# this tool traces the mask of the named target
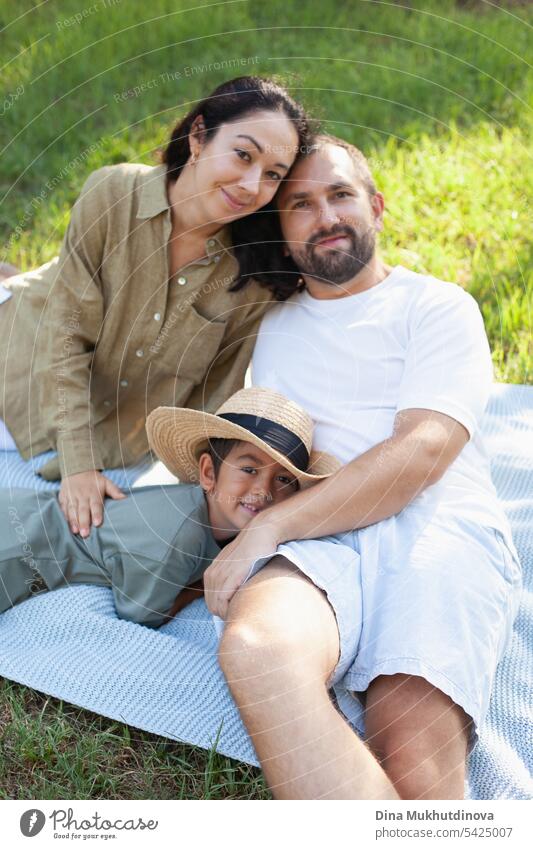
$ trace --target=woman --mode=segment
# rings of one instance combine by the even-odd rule
[[[3,280],[7,299],[0,305],[0,358],[3,386],[0,415],[4,422],[5,449],[11,438],[24,460],[47,450],[58,451],[36,472],[47,481],[61,477],[59,500],[73,533],[88,536],[91,524],[101,524],[103,497],[125,497],[103,470],[137,463],[148,451],[144,423],[148,412],[160,405],[188,406],[212,411],[242,385],[258,323],[273,298],[283,299],[295,288],[294,279],[277,284],[268,270],[278,253],[279,227],[271,200],[307,139],[308,127],[304,110],[275,82],[255,77],[241,77],[221,85],[175,127],[161,165],[121,164],[99,169],[88,178],[74,207],[59,256],[39,269]]]

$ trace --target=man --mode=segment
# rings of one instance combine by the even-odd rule
[[[314,446],[335,453],[346,465],[326,482],[268,510],[218,556],[205,574],[206,599],[211,611],[227,619],[219,659],[274,794],[279,798],[462,799],[466,760],[486,714],[495,668],[509,641],[520,589],[520,569],[507,522],[496,498],[479,433],[479,423],[489,395],[493,369],[482,319],[475,301],[458,286],[384,264],[375,250],[376,235],[382,228],[384,203],[361,152],[336,138],[321,136],[307,155],[297,163],[277,199],[285,245],[307,289],[274,309],[263,320],[253,359],[253,383],[274,388],[306,406],[316,423]],[[366,736],[360,741],[333,706],[327,692],[333,684],[341,709]]]

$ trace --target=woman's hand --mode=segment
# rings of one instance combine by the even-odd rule
[[[91,523],[98,527],[103,522],[103,499],[108,496],[114,499],[121,499],[126,497],[119,487],[97,470],[91,470],[63,477],[58,498],[61,508],[70,526],[72,533],[87,537],[90,532]]]
[[[277,528],[272,524],[266,523],[264,516],[260,521],[254,520],[230,543],[226,545],[204,573],[203,577],[204,583],[205,601],[210,612],[224,619],[227,615],[229,603],[236,592],[245,580],[254,561],[269,554],[275,554],[278,544]]]

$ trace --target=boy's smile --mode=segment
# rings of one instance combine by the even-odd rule
[[[203,454],[200,459],[200,482],[206,494],[209,518],[215,539],[222,541],[234,536],[248,524],[254,517],[268,507],[284,500],[298,490],[298,479],[280,464],[273,460],[269,454],[248,442],[240,442],[234,446],[223,460],[215,478],[212,458],[207,454]]]

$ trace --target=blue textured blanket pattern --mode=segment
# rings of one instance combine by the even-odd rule
[[[251,764],[257,764],[256,756],[216,661],[217,634],[203,600],[194,602],[175,619],[157,631],[116,618],[110,589],[100,587],[78,586],[35,597],[0,616],[0,674],[42,692],[144,730],[210,749],[218,738],[218,752]],[[496,385],[483,423],[493,467],[493,478],[510,519],[524,572],[523,597],[510,648],[499,665],[489,712],[479,743],[469,758],[466,797],[477,799],[533,799],[533,709],[532,705],[533,653],[533,387]]]

